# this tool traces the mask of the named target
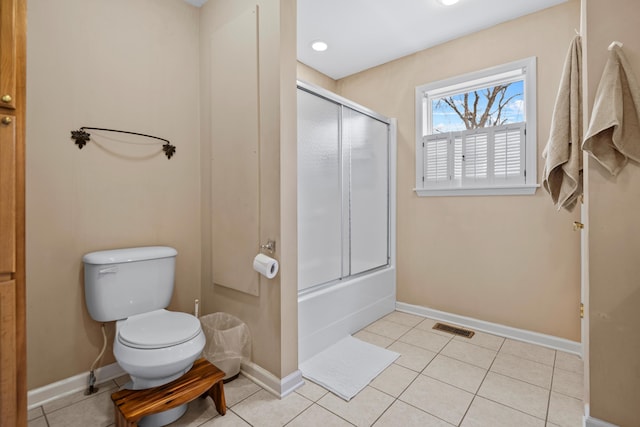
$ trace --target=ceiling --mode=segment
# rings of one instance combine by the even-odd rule
[[[563,3],[569,0],[461,0],[453,6],[444,6],[437,0],[297,0],[297,57],[299,61],[335,79],[339,79],[410,54],[521,16]],[[330,46],[325,52],[317,52],[311,49],[311,43],[320,39]],[[208,0],[184,0],[195,6],[201,7]]]
[[[453,6],[444,6],[436,0],[297,0],[297,56],[299,61],[335,79],[339,79],[372,67],[518,17],[562,3],[568,0],[461,0]],[[316,40],[325,41],[329,47],[325,52],[314,52],[309,45]]]

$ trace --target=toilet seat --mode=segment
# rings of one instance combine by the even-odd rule
[[[174,346],[191,340],[201,332],[201,325],[199,320],[195,317],[189,314],[180,312],[173,312],[162,309],[133,316],[128,318],[120,324],[118,336],[118,341],[128,347],[140,349],[156,349]]]

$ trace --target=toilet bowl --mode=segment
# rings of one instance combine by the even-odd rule
[[[205,345],[205,337],[198,320],[193,316],[184,313],[172,312],[162,309],[152,312],[134,316],[116,322],[116,337],[113,348],[115,358],[118,363],[129,375],[132,380],[123,387],[136,390],[156,387],[170,382],[185,374],[200,355]],[[153,427],[166,425],[180,418],[187,411],[187,403],[173,409],[145,417],[137,424],[141,427]]]
[[[165,310],[173,293],[176,250],[168,247],[142,247],[93,252],[83,256],[85,272],[85,297],[88,310],[92,318],[101,322],[116,321],[116,331],[113,349],[116,360],[123,370],[129,374],[132,380],[123,387],[138,390],[159,386],[170,382],[184,375],[200,355],[205,345],[205,337],[199,320],[190,314]],[[142,427],[159,427],[169,424],[183,415],[187,408],[186,404],[169,410],[145,417],[137,424]]]
[[[205,344],[205,337],[198,319],[185,313],[173,312],[162,309],[152,312],[134,316],[116,322],[116,337],[113,347],[114,355],[119,365],[132,377],[132,389],[141,389],[155,387],[177,379],[189,370],[196,359],[200,356]]]

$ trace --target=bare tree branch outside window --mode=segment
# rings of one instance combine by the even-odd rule
[[[433,100],[433,111],[434,115],[433,132],[444,132],[498,126],[508,123],[523,121],[522,113],[523,97],[523,90],[522,81],[502,84],[487,88],[454,95]],[[450,124],[444,125],[436,122],[437,113],[443,116],[450,115],[456,116],[460,121],[449,119]]]

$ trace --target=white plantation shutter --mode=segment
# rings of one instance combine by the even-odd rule
[[[425,189],[432,188],[440,188],[473,187],[504,184],[525,184],[525,122],[514,124],[442,134],[430,135],[423,137],[423,160],[424,172],[423,185]]]
[[[453,161],[454,169],[453,178],[455,182],[454,186],[460,185],[462,177],[462,170],[463,148],[463,139],[462,135],[453,135],[453,145],[454,143],[453,152]]]
[[[448,185],[449,179],[449,134],[438,134],[424,137],[424,147],[423,151],[424,155],[424,186],[441,186]]]
[[[524,182],[525,146],[524,148],[525,134],[525,123],[517,123],[496,131],[494,140],[495,148],[495,154],[494,158],[495,166],[495,181],[511,181]]]
[[[462,131],[463,144],[462,165],[462,184],[472,185],[481,181],[486,181],[488,177],[488,160],[490,156],[489,149],[489,133],[486,129],[470,131]]]

